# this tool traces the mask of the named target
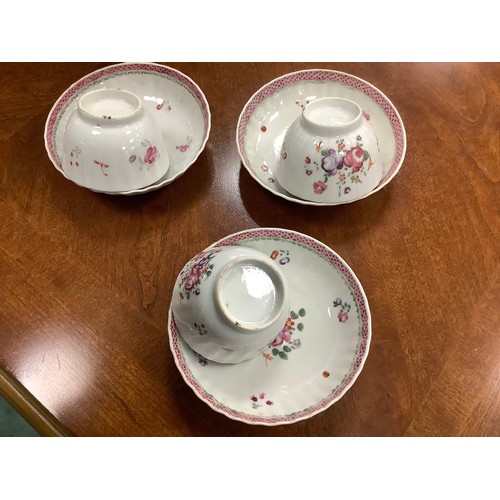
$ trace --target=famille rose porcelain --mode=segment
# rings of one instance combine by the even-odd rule
[[[314,69],[300,71],[284,75],[266,84],[251,97],[244,107],[239,118],[236,133],[236,142],[243,165],[257,182],[275,195],[296,203],[312,205],[333,205],[361,199],[378,191],[388,184],[398,172],[403,162],[406,150],[406,133],[401,117],[391,101],[379,90],[369,83],[353,75],[332,70]],[[312,199],[304,199],[291,193],[282,186],[277,176],[278,165],[283,154],[288,152],[282,150],[286,132],[301,115],[308,105],[314,101],[326,97],[335,97],[350,100],[359,106],[364,121],[370,126],[378,140],[380,150],[378,163],[381,169],[381,178],[376,186],[368,192],[354,198],[354,189],[361,186],[357,179],[368,183],[368,179],[356,172],[352,180],[348,174],[353,174],[350,164],[355,165],[361,163],[360,148],[371,156],[376,154],[366,146],[366,138],[361,135],[359,150],[351,150],[355,145],[343,148],[343,171],[333,175],[334,170],[325,171],[320,167],[324,156],[331,156],[327,161],[331,167],[340,161],[338,147],[326,149],[322,145],[308,156],[314,168],[303,157],[304,185],[309,184],[315,195]],[[334,192],[338,195],[340,187],[341,199],[327,197]],[[367,158],[361,169],[368,172],[369,162]],[[318,156],[315,160],[319,165],[312,163],[315,152]],[[348,152],[352,160],[345,163]],[[337,161],[332,153],[330,149],[337,153]],[[311,183],[312,175],[319,176]],[[306,169],[311,171],[310,178]]]
[[[253,358],[263,351],[274,340],[284,327],[289,313],[289,293],[287,283],[278,263],[269,256],[255,249],[242,246],[226,246],[204,250],[186,264],[178,277],[174,286],[171,305],[178,332],[186,343],[198,354],[209,360],[221,363],[239,363]]]
[[[188,345],[180,334],[175,309],[170,307],[168,326],[170,346],[177,366],[184,379],[198,397],[212,408],[230,418],[250,424],[272,425],[287,424],[311,417],[325,410],[342,397],[358,377],[368,354],[371,336],[371,323],[369,306],[361,284],[351,269],[334,251],[312,237],[289,230],[273,228],[261,228],[244,231],[225,237],[208,248],[202,259],[226,247],[252,248],[266,255],[277,264],[288,284],[290,300],[285,324],[269,345],[250,360],[235,364],[225,364],[214,362],[199,354]],[[203,287],[210,282],[197,272],[189,291],[200,285],[200,297],[204,292]],[[203,325],[199,325],[199,336],[204,336]],[[203,264],[204,269],[211,267],[208,261]]]
[[[156,182],[167,173],[169,166],[169,155],[161,133],[149,111],[145,110],[140,97],[129,91],[118,89],[100,89],[87,92],[80,97],[76,108],[69,118],[63,140],[62,164],[67,178],[79,185],[96,191],[107,192],[118,192],[142,188]]]
[[[193,164],[204,149],[209,136],[211,125],[211,115],[207,99],[197,84],[191,79],[179,71],[163,65],[151,63],[121,63],[102,68],[87,75],[71,85],[57,100],[51,110],[46,121],[44,137],[46,149],[50,159],[58,171],[69,178],[68,166],[63,162],[64,132],[71,116],[77,108],[80,97],[90,91],[100,89],[120,89],[129,91],[139,96],[143,107],[152,117],[165,143],[169,160],[168,171],[160,178],[149,185],[138,189],[128,189],[108,194],[132,195],[150,192],[161,188],[169,184],[188,170]],[[147,136],[144,141],[146,145],[144,154],[136,155],[136,160],[130,165],[139,165],[139,158],[143,161],[146,172],[153,154],[146,155],[149,147],[157,147]],[[99,175],[110,174],[111,168],[102,167],[99,163],[90,163]],[[96,157],[97,162],[106,163]]]
[[[360,106],[353,101],[342,98],[323,97],[312,101],[305,106],[301,114],[292,124],[285,134],[279,159],[276,168],[276,178],[280,185],[290,193],[302,199],[319,202],[340,203],[353,201],[370,193],[380,182],[382,176],[378,140],[368,122],[362,114]]]

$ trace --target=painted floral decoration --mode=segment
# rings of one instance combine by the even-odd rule
[[[339,153],[333,149],[325,150],[321,152],[322,156],[321,163],[321,168],[330,176],[336,175],[338,171],[342,170],[344,165],[344,158],[341,153]]]
[[[274,404],[270,399],[266,398],[266,397],[265,393],[261,392],[263,393],[259,393],[258,398],[256,395],[252,395],[250,398],[252,409],[257,409],[263,406],[264,400],[266,405],[271,406]]]
[[[317,181],[313,183],[313,187],[315,194],[322,194],[328,187],[326,183],[321,181]]]
[[[298,321],[306,315],[305,309],[301,308],[298,312],[292,310],[283,328],[272,342],[270,346],[272,349],[272,356],[287,360],[289,353],[296,349],[300,348],[302,344],[300,338],[292,337],[297,331],[302,332],[304,328],[304,324],[300,321]],[[268,353],[266,357],[266,363],[273,359]]]
[[[154,146],[150,146],[147,150],[145,155],[144,158],[144,162],[148,164],[152,164],[155,162],[157,154],[157,148]]]
[[[180,288],[180,297],[182,301],[185,298],[189,300],[193,295],[199,295],[201,291],[200,287],[202,282],[206,280],[212,273],[214,266],[210,262],[218,251],[213,250],[208,252],[203,252],[194,259],[192,264],[184,269],[181,273],[180,280],[178,287]]]
[[[176,146],[176,150],[177,150],[182,153],[185,153],[189,148],[192,142],[192,137],[190,136],[189,135],[186,139],[185,144],[181,144]]]
[[[339,322],[344,323],[348,320],[348,314],[351,308],[351,307],[347,302],[343,302],[341,298],[336,298],[333,302],[333,306],[336,307],[340,307],[340,309],[337,316],[339,321]]]
[[[278,259],[278,261],[280,265],[284,265],[290,262],[290,256],[289,258],[290,253],[289,250],[278,250],[276,249],[271,253],[270,258],[274,260]]]
[[[100,167],[102,172],[104,176],[108,176],[108,174],[103,170],[109,168],[109,164],[107,164],[97,160],[94,160],[93,162],[94,164],[99,166]]]
[[[306,176],[310,176],[316,171],[321,175],[322,180],[315,179],[312,183],[312,188],[315,194],[320,195],[328,189],[328,184],[331,179],[335,178],[338,189],[338,196],[347,195],[351,190],[351,186],[344,186],[348,182],[351,184],[362,183],[362,176],[366,176],[367,171],[371,168],[374,163],[369,152],[363,146],[362,138],[359,134],[356,138],[356,145],[346,148],[346,140],[342,138],[337,140],[334,146],[327,149],[323,147],[323,141],[319,140],[314,142],[315,149],[317,156],[312,152],[304,158],[304,168]],[[287,159],[286,144],[283,142],[281,153],[283,159]]]
[[[83,164],[81,156],[83,151],[77,146],[70,151],[69,167],[79,167]],[[109,169],[110,165],[105,163],[98,160],[93,160],[93,165],[97,165],[101,170],[104,176],[109,176],[104,169]]]
[[[169,100],[161,100],[156,106],[156,110],[160,110],[163,109],[168,112],[169,111],[172,109],[171,104]]]
[[[80,166],[79,162],[80,158],[80,154],[82,153],[81,149],[77,146],[78,147],[73,148],[70,154],[70,166],[74,166],[78,167]]]
[[[299,99],[301,100],[296,100],[295,103],[298,107],[299,106],[303,111],[307,105],[311,101],[308,99]]]
[[[208,333],[206,328],[204,324],[203,323],[199,324],[195,322],[194,325],[200,335],[205,335]]]
[[[150,141],[145,139],[140,143],[146,150],[143,157],[136,152],[130,155],[128,159],[129,163],[133,164],[137,162],[140,166],[140,172],[143,168],[146,164],[148,171],[155,163],[158,158],[160,158],[160,154],[156,146],[152,145]]]
[[[344,165],[351,168],[353,173],[358,172],[363,166],[364,161],[369,158],[369,153],[361,148],[360,146],[356,146],[351,148],[345,155],[344,160]]]

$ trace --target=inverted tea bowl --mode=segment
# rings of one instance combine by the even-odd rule
[[[265,254],[255,249],[237,246],[229,246],[222,248],[209,248],[199,254],[188,262],[178,276],[174,287],[171,306],[174,319],[179,332],[184,341],[196,352],[207,359],[221,363],[237,363],[248,360],[256,356],[276,338],[285,325],[289,312],[289,292],[285,277],[272,259]]]
[[[378,185],[382,177],[382,166],[379,156],[379,146],[377,137],[365,118],[359,105],[353,101],[347,99],[334,97],[323,97],[315,100],[306,105],[301,114],[291,125],[285,135],[276,172],[276,177],[281,186],[290,193],[304,200],[332,203],[346,203],[366,195]]]
[[[161,134],[153,118],[145,109],[139,96],[129,91],[120,89],[100,89],[90,91],[81,96],[76,109],[70,117],[64,133],[62,163],[66,177],[77,184],[95,191],[111,193],[137,189],[150,185],[165,175],[169,167],[169,155]]]

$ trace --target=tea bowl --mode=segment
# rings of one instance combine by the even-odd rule
[[[66,177],[79,185],[95,191],[113,193],[142,188],[156,182],[167,173],[170,164],[168,152],[161,134],[153,118],[144,107],[139,96],[129,91],[121,89],[99,89],[86,92],[79,98],[77,107],[70,117],[64,133],[63,144],[62,164]]]
[[[239,363],[253,358],[273,341],[285,325],[289,312],[289,293],[286,279],[274,261],[264,253],[251,248],[235,246],[209,248],[199,254],[187,263],[177,277],[172,296],[171,309],[179,333],[186,343],[197,353],[207,359],[221,363]]]
[[[382,178],[382,164],[380,160],[380,151],[377,137],[365,118],[359,105],[349,99],[334,97],[323,97],[310,102],[304,108],[301,114],[291,125],[285,134],[276,171],[276,178],[280,185],[290,193],[304,200],[332,203],[346,203],[366,195],[378,185]]]

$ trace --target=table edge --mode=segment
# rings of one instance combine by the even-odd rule
[[[68,437],[73,434],[47,410],[22,384],[17,381],[13,375],[0,366],[0,393],[27,421],[34,429],[44,437]]]

